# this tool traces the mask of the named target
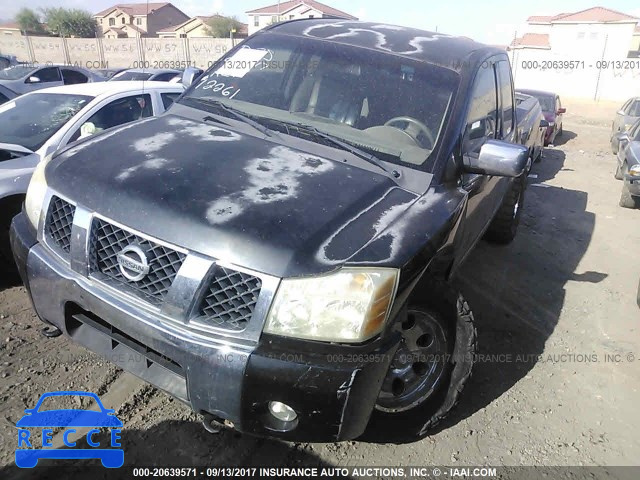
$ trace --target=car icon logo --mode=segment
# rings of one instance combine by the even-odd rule
[[[131,281],[140,281],[149,273],[150,269],[148,258],[142,248],[137,245],[128,245],[117,254],[117,260],[120,271],[124,277]]]
[[[77,391],[57,391],[43,394],[38,401],[34,408],[25,410],[25,415],[15,424],[18,428],[18,447],[15,452],[15,464],[21,468],[34,468],[40,459],[100,459],[105,468],[120,468],[124,462],[124,452],[119,442],[122,423],[115,415],[115,410],[105,408],[96,393]],[[88,397],[96,402],[99,411],[84,409],[57,409],[40,411],[43,403],[47,398],[60,396]],[[71,442],[68,435],[90,427],[86,435],[86,442],[92,448],[75,448],[77,442]],[[109,448],[105,448],[93,437],[105,428],[110,430],[110,436]],[[65,429],[56,433],[62,437],[66,448],[53,448],[52,440],[53,428]],[[41,448],[37,448],[39,437],[33,434],[32,428],[42,428],[41,437]]]

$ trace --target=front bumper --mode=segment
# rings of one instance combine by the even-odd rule
[[[624,177],[624,182],[625,186],[629,191],[632,196],[640,197],[640,176],[635,176],[627,174]]]
[[[160,321],[157,315],[128,301],[89,278],[75,271],[44,245],[39,242],[25,215],[20,213],[11,224],[11,241],[15,259],[38,315],[43,321],[55,325],[74,341],[181,400],[198,413],[209,414],[232,422],[237,430],[252,434],[278,437],[286,440],[320,442],[352,439],[363,433],[375,404],[380,387],[398,344],[398,338],[392,336],[363,346],[345,346],[299,341],[264,335],[256,342],[225,337],[203,336]],[[269,401],[284,402],[296,411],[298,419],[288,424],[276,421],[267,408]]]

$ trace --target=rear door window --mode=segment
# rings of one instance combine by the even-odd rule
[[[82,73],[78,71],[70,69],[61,69],[61,71],[64,82],[65,85],[86,83],[89,81],[88,77]]]

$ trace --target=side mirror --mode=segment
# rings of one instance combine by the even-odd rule
[[[30,76],[27,80],[26,84],[27,83],[40,83],[41,81],[39,77],[35,76]]]
[[[566,113],[566,108],[562,107],[558,109],[557,114],[562,114]]]
[[[186,88],[193,84],[198,77],[202,74],[202,70],[194,67],[187,67],[184,71],[182,77],[182,83]]]
[[[528,159],[528,149],[524,146],[497,140],[488,140],[482,147],[478,156],[463,156],[464,160],[464,167],[465,172],[508,177],[518,177],[523,173],[527,165]]]
[[[540,122],[540,126],[541,128],[545,128],[549,127],[549,122],[547,120],[543,119]]]
[[[617,115],[624,116],[626,115],[624,111],[625,110],[620,109],[622,110],[617,111],[616,114]]]

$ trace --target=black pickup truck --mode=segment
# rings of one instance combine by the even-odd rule
[[[465,39],[396,26],[326,19],[306,19],[273,25],[238,45],[194,82],[166,114],[105,131],[74,144],[39,165],[31,181],[23,212],[12,221],[11,240],[16,262],[40,318],[49,325],[49,334],[59,331],[179,399],[203,415],[208,427],[233,426],[239,431],[299,441],[331,441],[357,438],[372,424],[383,437],[393,430],[418,439],[452,409],[472,371],[477,337],[470,307],[448,282],[481,237],[505,244],[514,238],[521,209],[527,148],[516,144],[515,107],[510,65],[504,51]]]

